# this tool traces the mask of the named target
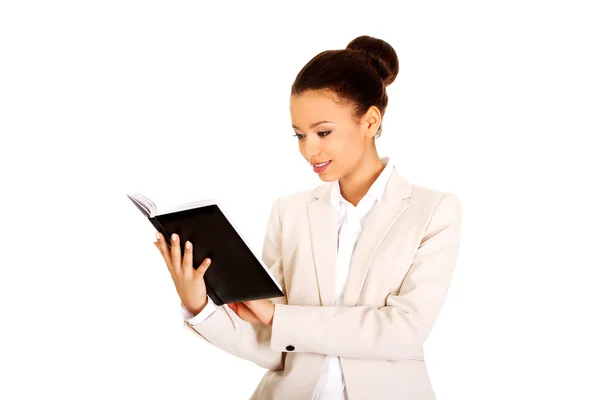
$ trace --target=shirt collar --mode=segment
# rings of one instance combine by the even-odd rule
[[[381,201],[386,186],[393,171],[394,165],[390,157],[383,157],[381,159],[385,166],[384,170],[380,174],[376,180],[371,186],[365,196],[366,197],[370,197],[378,201]],[[331,194],[331,205],[340,213],[341,202],[346,201],[341,195],[339,184],[339,179],[333,183]]]

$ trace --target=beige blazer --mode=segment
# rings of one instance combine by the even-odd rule
[[[410,184],[394,169],[383,196],[368,215],[353,254],[342,306],[335,306],[335,271],[337,251],[337,213],[330,203],[331,183],[323,183],[319,187],[279,198],[273,204],[265,236],[262,258],[284,290],[285,297],[273,299],[275,310],[272,326],[251,324],[232,314],[239,327],[234,327],[229,316],[221,306],[207,319],[195,325],[184,322],[185,328],[221,349],[268,369],[252,395],[251,400],[309,400],[313,398],[326,355],[339,355],[349,400],[398,399],[432,400],[436,398],[429,377],[423,352],[423,344],[431,330],[445,299],[458,256],[461,219],[461,205],[456,195]]]

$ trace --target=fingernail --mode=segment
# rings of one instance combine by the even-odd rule
[[[172,235],[172,240],[175,241],[177,240],[177,236],[174,232]]]
[[[191,247],[191,243],[188,241],[186,241],[185,247],[186,249],[190,249]]]
[[[205,261],[205,263],[207,266],[211,264],[211,261],[208,257]]]
[[[157,240],[160,240],[160,234],[157,230],[156,235]]]

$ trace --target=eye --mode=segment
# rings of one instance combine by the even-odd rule
[[[317,133],[319,137],[324,137],[330,134],[332,132],[330,131],[321,131]],[[296,133],[291,136],[295,137],[299,140],[303,139],[305,136],[305,135]]]

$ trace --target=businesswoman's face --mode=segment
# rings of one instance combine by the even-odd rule
[[[375,107],[371,107],[358,123],[352,115],[352,109],[350,105],[342,104],[331,92],[315,91],[310,90],[298,95],[292,95],[290,101],[290,109],[292,124],[301,154],[311,164],[313,169],[323,181],[333,181],[341,178],[352,172],[362,164],[364,160],[376,154],[373,138],[380,124],[381,116],[379,110]]]

